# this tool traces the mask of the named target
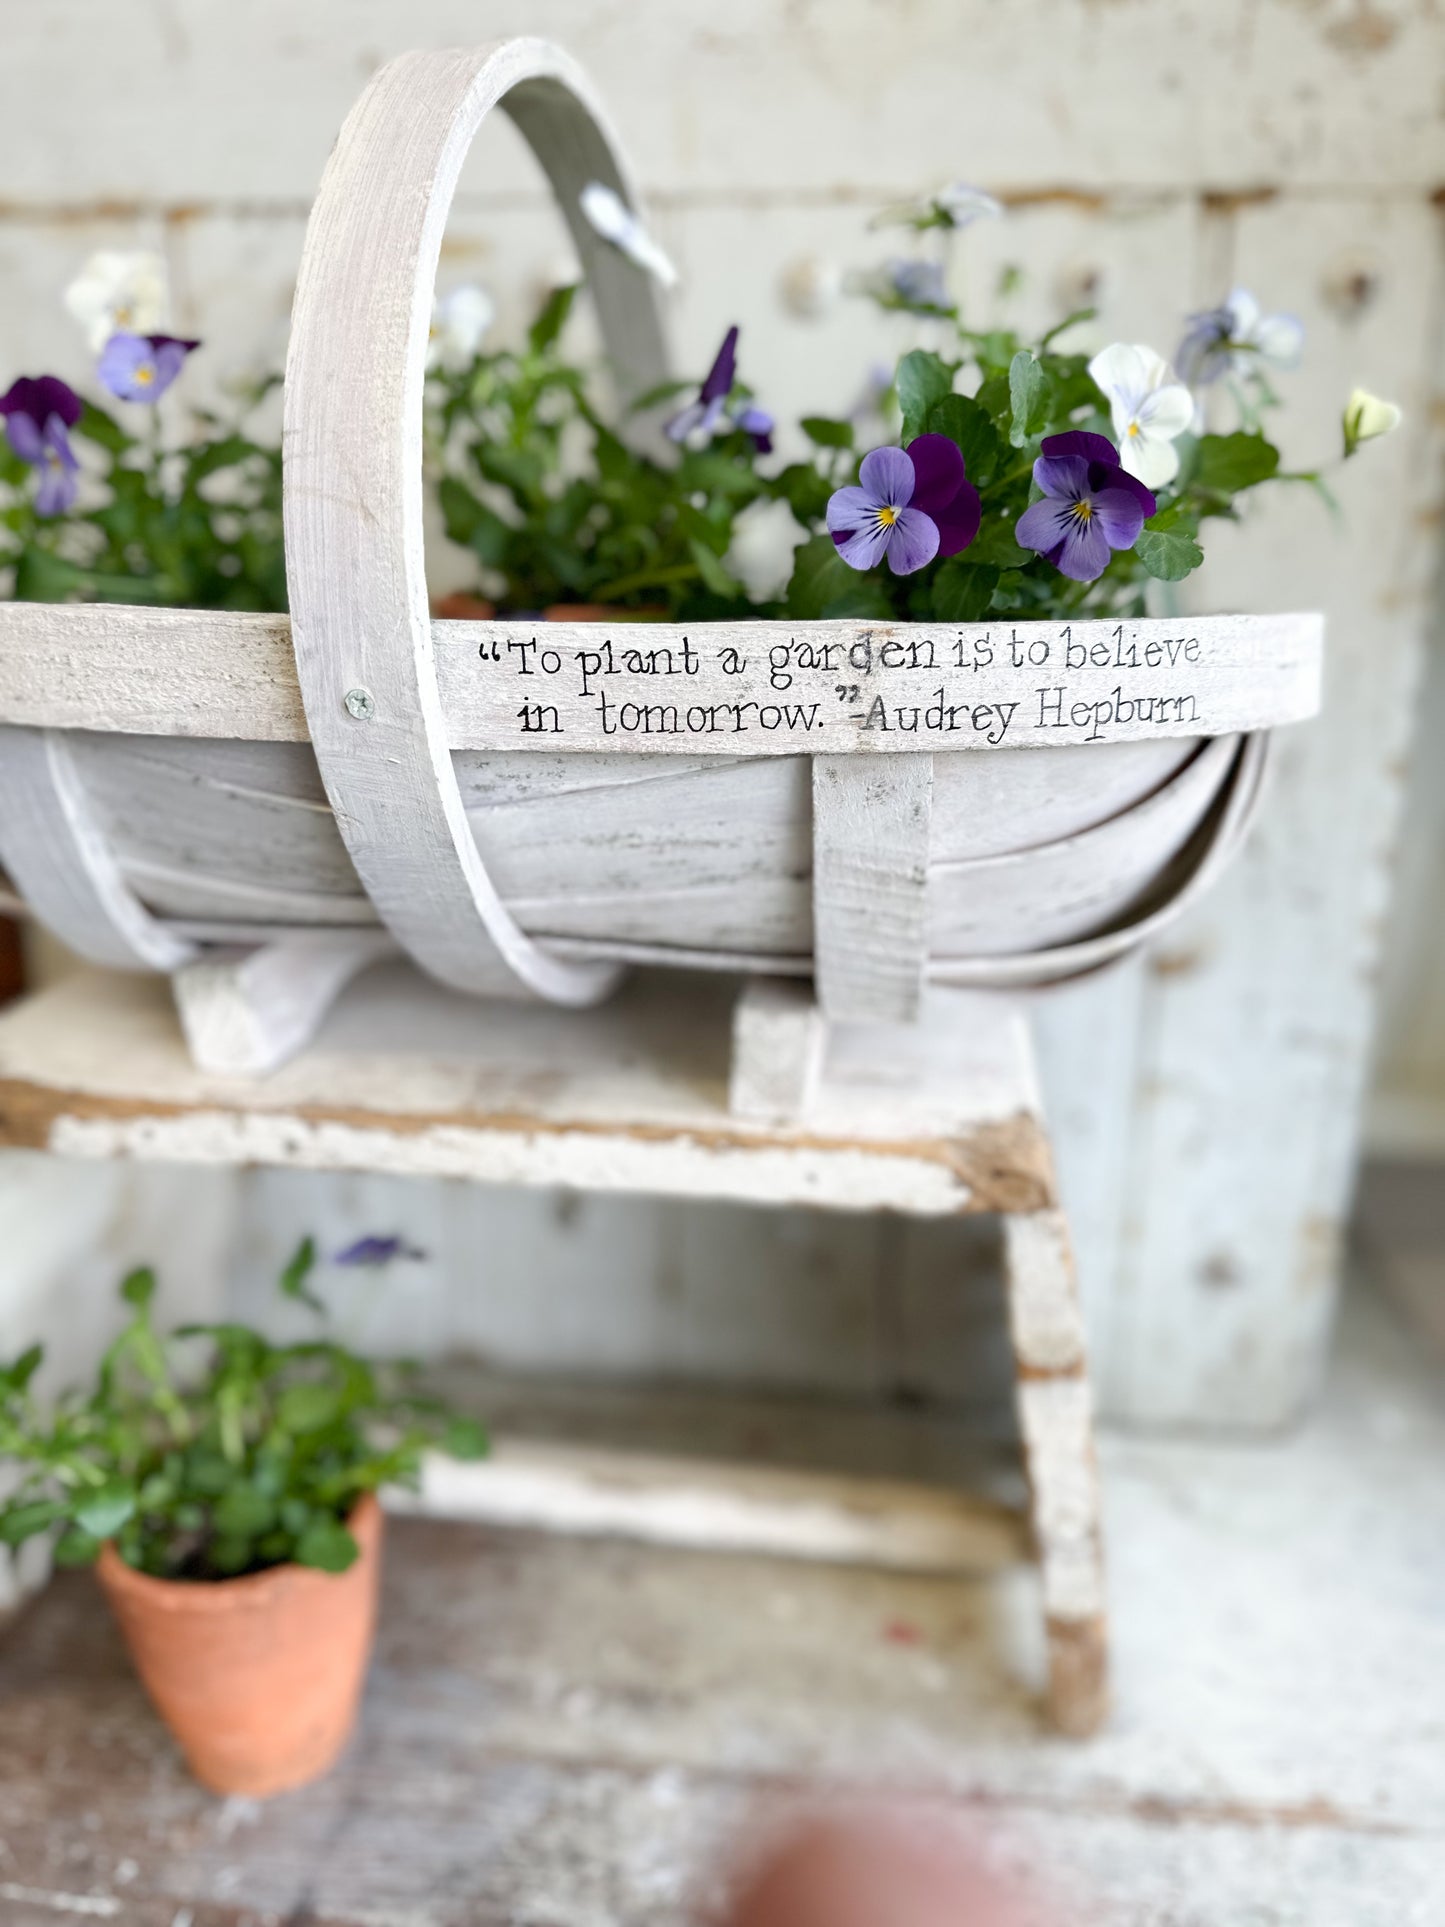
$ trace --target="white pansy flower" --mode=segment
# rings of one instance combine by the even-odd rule
[[[475,357],[495,315],[494,305],[488,294],[478,286],[468,285],[453,290],[434,301],[427,348],[427,367],[466,365]]]
[[[944,185],[933,192],[885,208],[869,222],[870,227],[903,226],[921,231],[933,228],[960,230],[968,227],[981,218],[1000,218],[1004,211],[1002,204],[986,191],[963,181]]]
[[[1345,454],[1351,456],[1362,443],[1388,434],[1398,427],[1402,419],[1402,410],[1397,404],[1382,399],[1359,387],[1352,391],[1346,406],[1343,418]]]
[[[89,347],[97,353],[118,330],[143,335],[163,331],[169,316],[169,283],[164,259],[157,253],[101,250],[93,254],[64,293],[65,306],[86,330]]]
[[[1167,362],[1147,346],[1116,343],[1097,353],[1089,364],[1089,374],[1110,402],[1112,422],[1123,468],[1152,490],[1172,480],[1179,470],[1179,455],[1173,443],[1191,425],[1195,406],[1188,389],[1175,380]]]
[[[615,191],[600,181],[592,181],[583,188],[578,200],[582,211],[594,231],[651,275],[664,287],[671,288],[679,281],[677,270],[665,252],[650,234],[639,216],[631,210]]]

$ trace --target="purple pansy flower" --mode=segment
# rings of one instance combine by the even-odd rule
[[[1044,438],[1032,471],[1035,483],[1043,492],[1043,499],[1028,507],[1014,527],[1019,545],[1036,550],[1070,579],[1089,583],[1103,573],[1114,551],[1131,549],[1157,505],[1153,493],[1120,466],[1118,451],[1106,437],[1080,430]]]
[[[664,431],[669,438],[680,444],[696,431],[711,437],[724,415],[727,400],[735,380],[738,327],[734,325],[728,329],[720,348],[695,400],[678,410],[664,425]]]
[[[380,1268],[397,1260],[424,1261],[427,1255],[424,1251],[409,1245],[398,1235],[382,1236],[371,1234],[360,1238],[336,1254],[334,1261],[337,1265],[361,1268]]]
[[[69,442],[68,429],[78,423],[83,409],[80,399],[64,381],[52,376],[18,378],[0,400],[0,414],[5,418],[7,438],[18,456],[41,471],[35,506],[41,516],[60,515],[74,503],[78,490],[78,462]]]
[[[666,436],[679,444],[696,436],[706,443],[725,421],[750,435],[759,454],[772,452],[773,415],[750,401],[729,402],[736,377],[736,352],[739,330],[735,324],[729,328],[695,399],[677,411],[663,426]]]
[[[854,569],[869,569],[886,557],[894,574],[911,574],[939,555],[948,557],[966,548],[977,535],[981,517],[980,496],[966,477],[964,459],[956,444],[944,435],[928,434],[916,438],[907,448],[885,447],[870,451],[860,466],[858,485],[838,489],[829,500],[826,522],[842,560]]]
[[[162,334],[140,335],[119,331],[111,335],[99,357],[96,373],[108,390],[120,399],[135,402],[154,402],[165,392],[180,372],[188,355],[201,344],[198,340],[184,339]]]

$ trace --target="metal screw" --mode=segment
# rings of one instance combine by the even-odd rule
[[[375,700],[370,691],[363,687],[358,686],[347,691],[344,697],[344,703],[349,715],[358,720],[370,720],[375,713],[376,705]]]

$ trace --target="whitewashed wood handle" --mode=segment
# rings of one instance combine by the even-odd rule
[[[426,349],[440,243],[461,165],[488,110],[501,104],[528,140],[552,182],[588,274],[607,346],[625,393],[661,379],[667,369],[657,292],[641,269],[596,237],[579,212],[578,193],[593,178],[633,199],[623,166],[584,76],[565,55],[541,40],[521,39],[482,49],[410,53],[383,66],[349,116],[328,164],[309,223],[293,313],[285,392],[285,532],[293,643],[309,731],[337,822],[359,875],[383,921],[428,973],[460,989],[489,994],[537,994],[564,1004],[589,1004],[607,993],[619,974],[614,966],[564,961],[525,936],[501,902],[472,835],[454,776],[433,653],[423,553],[422,403]]]

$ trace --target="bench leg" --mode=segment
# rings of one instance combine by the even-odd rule
[[[1060,1731],[1081,1738],[1098,1729],[1108,1705],[1108,1648],[1099,1484],[1093,1432],[1092,1399],[1074,1266],[1066,1219],[1058,1208],[1005,1218],[1005,1271],[1019,1410],[1035,1540],[1041,1566],[1049,1661],[1049,1711]]]

